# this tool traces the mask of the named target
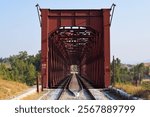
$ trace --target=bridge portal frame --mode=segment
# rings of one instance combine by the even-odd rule
[[[55,53],[52,48],[53,45],[50,43],[49,38],[52,33],[57,29],[64,26],[66,27],[75,26],[81,26],[90,27],[99,33],[97,33],[94,45],[93,47],[88,47],[92,49],[89,55],[84,56],[79,66],[80,68],[80,74],[84,77],[91,81],[96,87],[101,88],[108,87],[110,84],[110,10],[112,9],[98,9],[90,10],[92,9],[82,10],[84,9],[78,10],[73,10],[65,9],[67,10],[55,9],[40,9],[41,11],[41,22],[42,26],[41,31],[41,75],[43,80],[43,84],[42,84],[44,88],[51,88],[58,84],[68,73],[69,75],[69,68],[70,68],[69,64],[66,64],[66,61],[61,58],[58,54],[59,52],[55,51]]]

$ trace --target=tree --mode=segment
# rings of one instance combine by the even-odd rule
[[[37,71],[40,72],[41,68],[40,70],[41,62],[41,51],[38,51],[38,52],[35,57],[35,64],[34,64]]]
[[[27,60],[28,56],[28,55],[27,51],[20,51],[18,57],[19,59],[24,61]]]
[[[129,71],[132,69],[129,69],[122,64],[120,59],[118,58],[117,58],[113,60],[111,66],[111,70],[113,70],[113,63],[114,65],[114,71],[112,71],[112,72],[114,76],[114,81],[118,83],[127,83],[131,82],[133,77],[131,76],[133,76],[133,72]]]
[[[41,58],[40,60],[41,52],[39,51],[35,56],[33,55],[27,55],[29,54],[25,51],[20,51],[18,55],[13,55],[8,58],[3,59],[3,63],[0,63],[0,75],[2,75],[4,79],[9,80],[10,80],[26,83],[26,84],[32,86],[30,85],[34,85],[35,81],[35,79],[37,76],[38,72],[40,72],[40,62]],[[10,67],[7,66],[10,65]]]
[[[150,67],[146,66],[148,67],[145,67],[145,75],[149,76],[150,74],[149,75],[150,71]]]
[[[4,64],[0,64],[0,75],[6,76],[7,72],[6,66]]]
[[[115,71],[114,69],[115,74],[114,72],[115,76],[114,74],[115,79],[115,83],[116,82],[120,83],[121,82],[121,78],[120,74],[121,70],[121,62],[119,58],[116,58],[115,63],[115,69],[114,67]]]
[[[27,67],[25,80],[26,84],[30,86],[34,85],[35,81],[36,77],[35,79],[36,73],[36,71],[34,66],[32,65],[34,64],[29,64]]]
[[[3,58],[0,58],[0,63],[4,62],[3,61]]]
[[[136,64],[138,65],[134,66],[134,75],[133,79],[136,83],[136,87],[138,84],[141,84],[142,79],[144,78],[145,68],[143,63],[139,63],[141,64]],[[140,83],[138,83],[138,82],[139,82]]]

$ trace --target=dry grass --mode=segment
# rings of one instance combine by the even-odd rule
[[[148,89],[142,86],[143,85],[139,86],[135,86],[131,84],[116,83],[115,87],[121,89],[130,94],[138,97],[146,99],[150,99],[150,89]]]
[[[0,78],[0,97],[1,101],[3,99],[8,99],[14,96],[19,94],[23,91],[29,88],[27,85],[20,83],[12,81],[4,80]]]
[[[146,89],[146,90],[150,90],[150,80],[143,80],[142,83],[142,87]]]
[[[142,90],[144,89],[140,86],[137,87],[131,84],[130,84],[116,83],[115,86],[116,87],[123,90],[128,93],[129,93],[133,95]]]
[[[44,92],[36,93],[32,94],[25,97],[20,100],[36,100],[40,98],[43,94],[47,92],[48,91],[42,91]]]

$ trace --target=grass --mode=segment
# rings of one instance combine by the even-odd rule
[[[150,90],[150,80],[146,80],[142,82],[142,87],[146,89],[146,90]]]
[[[23,91],[29,88],[27,85],[20,83],[12,81],[4,80],[1,78],[0,79],[0,97],[1,101],[3,99],[8,99],[14,96],[19,94]]]
[[[150,101],[150,81],[148,82],[144,82],[146,81],[142,82],[143,83],[139,86],[135,86],[131,84],[116,83],[115,87],[121,89],[130,94],[134,96],[135,96],[145,99],[149,99]]]

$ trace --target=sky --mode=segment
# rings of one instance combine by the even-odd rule
[[[148,59],[150,63],[150,0],[1,0],[0,5],[0,57],[5,58],[3,57],[8,57],[11,55],[18,54],[19,51],[26,51],[30,54],[36,54],[41,48],[41,30],[38,19],[37,11],[35,6],[38,2],[41,8],[60,9],[93,9],[110,8],[114,2],[116,6],[112,23],[110,30],[111,30],[111,59],[114,54],[114,56],[120,58],[123,63],[127,63],[134,64],[139,62],[148,61]]]

